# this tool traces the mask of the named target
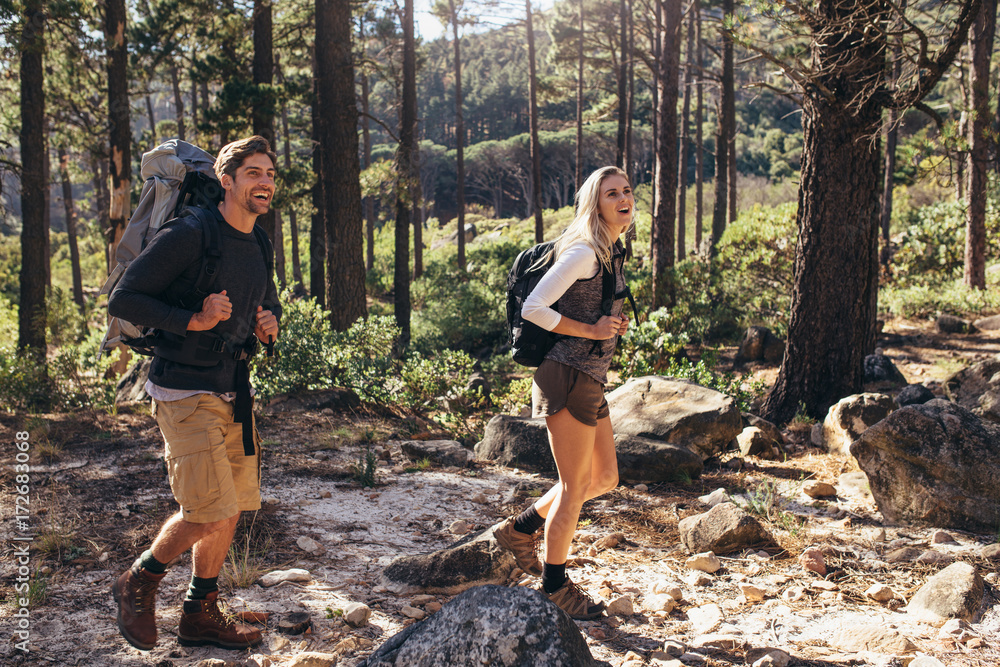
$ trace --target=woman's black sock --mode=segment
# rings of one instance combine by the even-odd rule
[[[542,584],[543,589],[546,594],[551,594],[560,588],[564,584],[567,579],[566,572],[566,563],[559,564],[543,563]]]
[[[523,511],[514,519],[513,528],[519,532],[530,535],[534,533],[545,524],[545,518],[538,513],[534,505],[531,505],[528,509]]]

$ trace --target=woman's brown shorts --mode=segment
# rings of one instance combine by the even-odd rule
[[[565,407],[577,421],[590,426],[596,426],[599,420],[609,416],[609,408],[604,395],[603,385],[582,371],[546,358],[536,370],[532,386],[533,417],[547,417],[555,414]]]

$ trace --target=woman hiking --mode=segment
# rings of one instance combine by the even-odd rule
[[[635,201],[626,173],[616,167],[604,167],[589,175],[577,194],[576,217],[553,246],[554,262],[525,301],[521,317],[558,335],[556,342],[536,370],[532,386],[533,417],[545,417],[548,437],[560,480],[526,511],[501,523],[493,532],[499,544],[513,554],[520,569],[542,579],[542,589],[548,598],[577,620],[597,618],[605,609],[566,576],[566,562],[583,503],[616,488],[619,477],[612,428],[604,388],[618,337],[626,332],[630,321],[623,313],[626,289],[623,267],[625,254],[619,237],[633,226]],[[606,270],[615,277],[615,297],[608,311],[602,301],[603,275]],[[544,526],[544,545],[539,563],[535,533]],[[558,312],[551,307],[558,301]]]

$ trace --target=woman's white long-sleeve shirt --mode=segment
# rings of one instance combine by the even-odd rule
[[[600,272],[600,265],[593,249],[587,243],[579,243],[571,246],[564,251],[535,287],[522,305],[522,317],[544,329],[550,331],[557,327],[563,316],[551,307],[576,280],[593,278]]]

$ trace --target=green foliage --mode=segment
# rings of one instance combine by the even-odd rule
[[[643,322],[631,324],[627,335],[621,338],[616,353],[618,359],[620,376],[623,380],[628,378],[649,375],[658,373],[683,351],[684,345],[688,343],[687,335],[683,333],[675,333],[669,329],[674,322],[668,309],[654,310]]]
[[[764,395],[767,387],[762,380],[748,382],[746,374],[737,375],[731,371],[721,373],[716,370],[717,360],[713,352],[707,349],[698,363],[693,363],[687,359],[672,360],[661,374],[666,376],[690,380],[700,385],[728,395],[733,398],[740,411],[751,411],[754,402]]]
[[[374,487],[377,483],[377,479],[378,459],[377,455],[370,446],[365,446],[359,455],[358,461],[351,466],[353,478],[364,488]]]
[[[464,386],[466,378],[473,372],[474,362],[466,352],[443,349],[432,357],[426,357],[416,351],[404,361],[400,370],[400,390],[397,397],[403,404],[417,406],[429,406],[439,397],[466,397]]]
[[[908,286],[886,285],[879,292],[879,307],[881,312],[900,317],[913,318],[933,317],[941,313],[948,313],[960,316],[972,314],[990,314],[1000,311],[1000,277],[995,273],[987,273],[987,289],[981,290],[967,287],[960,278],[937,284],[925,284],[915,283]]]

